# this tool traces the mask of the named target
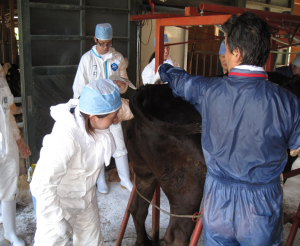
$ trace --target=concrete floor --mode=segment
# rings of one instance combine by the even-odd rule
[[[130,194],[127,190],[121,189],[120,184],[107,182],[111,191],[106,195],[104,195],[97,193],[97,198],[100,214],[101,226],[102,234],[104,238],[106,246],[114,246],[117,238]],[[25,241],[27,246],[32,246],[36,227],[36,222],[30,193],[27,189],[20,192],[17,201],[17,214],[16,218],[17,224],[17,234]],[[296,211],[300,200],[300,176],[294,178],[290,178],[286,183],[284,187],[284,208],[288,211]],[[134,245],[136,236],[134,225],[131,216],[121,245]],[[162,239],[169,222],[169,216],[165,214],[161,213],[160,224],[160,237]],[[167,199],[163,192],[161,192],[161,208],[169,212],[169,204]],[[150,205],[149,214],[146,221],[146,230],[150,236],[152,223],[151,219],[152,209]],[[283,242],[284,246],[291,226],[291,225],[287,223],[284,227]],[[3,234],[3,226],[0,224],[0,246],[8,246],[9,244],[4,241]],[[293,246],[300,246],[300,231],[299,229]],[[202,234],[197,245],[200,246],[204,245],[203,236]],[[294,168],[300,168],[300,161],[297,162]],[[105,174],[107,175],[106,179],[108,180],[108,172]],[[164,245],[163,241],[160,245]],[[69,245],[72,245],[71,240]]]

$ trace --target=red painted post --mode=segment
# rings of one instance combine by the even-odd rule
[[[290,233],[285,246],[292,246],[298,229],[300,222],[300,204],[299,202],[299,206],[297,212],[297,213],[293,218],[293,223],[292,227],[290,231]]]
[[[200,236],[203,228],[202,217],[198,219],[195,227],[192,236],[189,246],[196,246],[198,242]],[[200,214],[202,215],[203,213],[203,209],[202,207]]]
[[[120,230],[116,241],[115,246],[121,246],[122,241],[125,231],[125,230],[127,226],[130,215],[129,209],[134,197],[136,189],[134,184],[132,189],[130,197],[125,212],[122,222]]]

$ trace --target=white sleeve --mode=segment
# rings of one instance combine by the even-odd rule
[[[75,141],[74,134],[71,130],[64,127],[58,130],[57,131],[55,124],[52,133],[44,137],[43,144],[40,154],[40,158],[36,166],[30,186],[32,194],[37,200],[37,208],[38,214],[40,214],[51,223],[60,222],[65,216],[60,204],[60,198],[57,192],[57,189],[64,175],[66,174],[71,161],[77,151]]]
[[[83,89],[85,85],[89,83],[89,71],[88,69],[89,63],[88,59],[84,56],[83,56],[80,61],[76,74],[73,85],[73,97],[74,99],[78,99],[81,94]]]
[[[128,79],[127,70],[126,70],[128,66],[128,62],[127,58],[123,59],[125,58],[121,55],[120,56],[120,64],[119,75],[120,77]]]
[[[6,156],[7,154],[7,128],[6,124],[5,117],[2,106],[0,103],[0,161],[2,162]]]
[[[149,63],[144,69],[142,73],[142,77],[143,83],[144,85],[148,84],[152,84],[153,78],[154,80],[154,75],[155,75],[154,71],[151,67]]]

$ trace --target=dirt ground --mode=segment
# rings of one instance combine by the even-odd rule
[[[119,183],[115,182],[108,182],[108,171],[106,171],[106,178],[110,191],[107,195],[102,195],[97,192],[97,196],[101,225],[102,234],[104,238],[106,246],[114,246],[117,238],[128,201],[130,194],[127,190],[121,188]],[[16,218],[17,230],[17,234],[25,241],[27,246],[32,246],[34,241],[34,235],[36,228],[36,221],[31,198],[31,194],[28,190],[27,176],[23,174],[20,178],[20,192],[17,199],[17,214]],[[288,179],[284,187],[284,209],[287,211],[296,211],[300,201],[300,176]],[[124,237],[121,245],[134,245],[136,237],[136,234],[132,218],[130,217]],[[167,228],[169,221],[169,216],[162,213],[160,215],[160,238],[162,238]],[[148,235],[151,235],[152,221],[152,209],[150,205],[149,214],[146,221],[146,228]],[[169,204],[165,194],[161,191],[161,208],[169,212]],[[285,245],[291,226],[291,224],[284,225],[283,241],[283,245]],[[3,226],[0,224],[0,246],[8,246],[3,237]],[[300,246],[300,230],[298,230],[293,246]],[[202,246],[204,245],[203,235],[202,234],[197,245]],[[294,166],[294,168],[300,168],[300,159]],[[71,240],[69,245],[73,245]],[[160,245],[165,245],[162,241]]]

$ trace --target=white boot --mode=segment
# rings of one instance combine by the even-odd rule
[[[97,182],[97,189],[99,193],[106,194],[108,193],[108,188],[106,184],[105,177],[105,168],[104,165],[99,175]]]
[[[120,183],[122,188],[125,188],[131,192],[133,187],[133,185],[131,181],[130,180],[129,168],[127,154],[119,157],[115,157],[115,161],[119,177],[121,180],[121,182]]]
[[[0,201],[0,223],[1,225],[3,221],[2,218],[2,212],[1,203],[1,199]]]
[[[23,240],[16,235],[16,225],[15,221],[16,213],[16,200],[12,200],[14,201],[1,201],[2,205],[2,216],[3,220],[4,236],[5,240],[9,242],[14,246],[25,246],[25,244]]]

